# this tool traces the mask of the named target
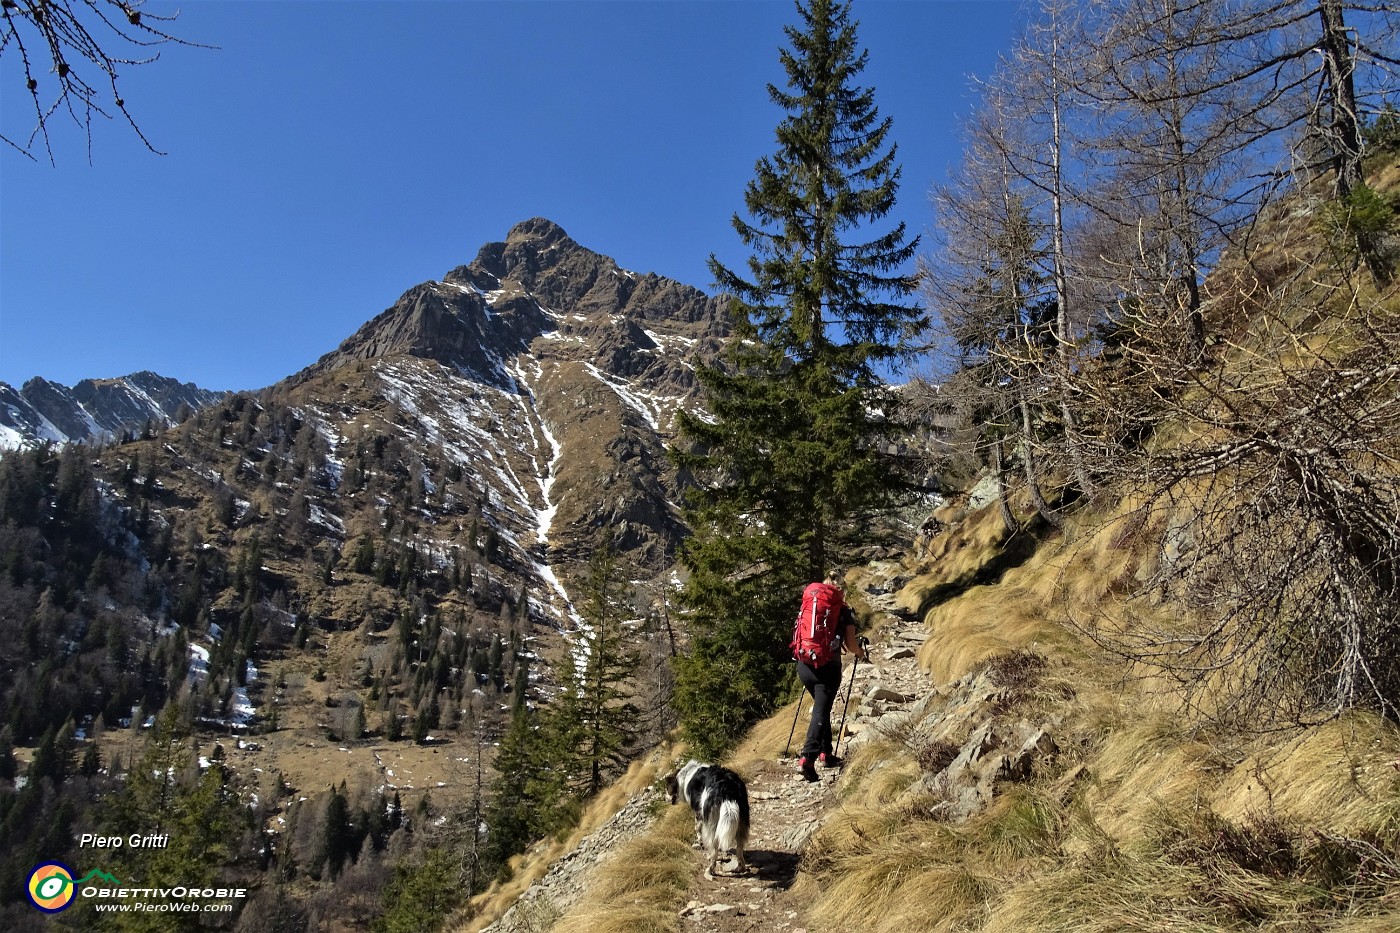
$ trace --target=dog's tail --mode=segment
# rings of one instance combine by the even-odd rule
[[[749,830],[747,815],[738,802],[730,800],[721,803],[716,829],[716,841],[720,851],[743,853],[747,841]]]

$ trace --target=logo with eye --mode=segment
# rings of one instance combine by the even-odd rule
[[[27,888],[27,894],[32,904],[38,909],[47,913],[57,913],[70,906],[75,896],[75,884],[72,870],[67,866],[58,862],[46,862],[34,868],[29,877]]]

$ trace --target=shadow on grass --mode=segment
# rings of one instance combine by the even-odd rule
[[[924,594],[917,611],[916,618],[923,619],[932,608],[957,597],[975,587],[997,584],[1007,572],[1021,566],[1031,558],[1053,531],[1047,522],[1038,515],[1030,523],[1002,541],[996,554],[980,566],[955,580],[935,586]]]

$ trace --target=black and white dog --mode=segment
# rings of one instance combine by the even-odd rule
[[[747,873],[744,849],[749,835],[750,815],[748,795],[745,783],[735,772],[721,766],[704,764],[692,759],[665,780],[670,803],[684,802],[692,808],[696,822],[697,839],[707,856],[706,877],[713,877],[713,870],[724,853],[732,853],[735,862],[732,874]]]

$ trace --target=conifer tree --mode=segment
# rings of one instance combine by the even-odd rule
[[[188,743],[189,731],[176,704],[170,704],[158,717],[145,749],[128,773],[127,778],[102,811],[103,829],[115,835],[159,833],[166,836],[165,847],[125,848],[114,854],[111,868],[120,878],[139,878],[153,887],[202,886],[214,884],[241,854],[240,840],[250,828],[250,811],[240,801],[231,773],[216,758],[202,772],[194,766],[194,753]],[[156,933],[171,928],[169,914],[135,912],[111,918],[111,929]]]
[[[341,790],[332,787],[325,804],[321,823],[314,837],[311,867],[313,874],[319,876],[324,870],[332,880],[339,875],[347,860],[354,860],[355,849],[348,802]]]
[[[526,707],[515,713],[500,744],[495,763],[498,776],[492,784],[485,815],[486,837],[481,857],[482,864],[489,870],[502,871],[511,856],[524,850],[531,842],[560,827],[559,811],[568,804],[564,780],[566,772],[551,755],[553,743],[548,741],[549,730],[540,722],[542,714]]]
[[[683,415],[677,461],[696,481],[686,513],[693,534],[682,556],[691,576],[683,596],[699,629],[693,652],[678,665],[677,699],[688,738],[712,751],[772,705],[787,658],[785,631],[803,586],[843,560],[856,540],[869,540],[872,519],[896,504],[906,489],[898,464],[875,443],[896,412],[894,395],[882,391],[882,373],[895,370],[915,353],[914,337],[926,326],[926,314],[911,299],[915,279],[903,270],[917,247],[901,222],[882,234],[868,230],[893,208],[900,176],[888,118],[880,118],[872,90],[856,83],[869,57],[859,47],[848,1],[799,0],[799,25],[784,28],[791,46],[780,51],[788,88],[768,87],[770,98],[787,113],[776,128],[778,151],[759,160],[744,197],[749,220],[736,215],[733,226],[751,253],[746,274],[732,270],[711,256],[710,269],[731,300],[733,338],[718,363],[699,371],[712,420]]]
[[[385,913],[376,919],[372,928],[377,933],[423,933],[442,929],[447,916],[462,901],[464,893],[456,876],[457,867],[453,853],[442,847],[433,847],[424,854],[420,864],[401,863],[395,866],[393,876],[385,891]]]
[[[18,764],[13,752],[13,740],[11,730],[7,727],[0,731],[0,781],[12,781],[18,773]]]
[[[576,785],[582,798],[590,797],[600,790],[606,778],[622,769],[628,748],[636,741],[638,713],[630,686],[641,660],[639,654],[628,645],[623,624],[624,599],[610,533],[606,533],[603,541],[594,553],[584,591],[583,615],[591,627],[583,636],[583,654],[573,698],[578,718],[576,755],[581,769]]]

